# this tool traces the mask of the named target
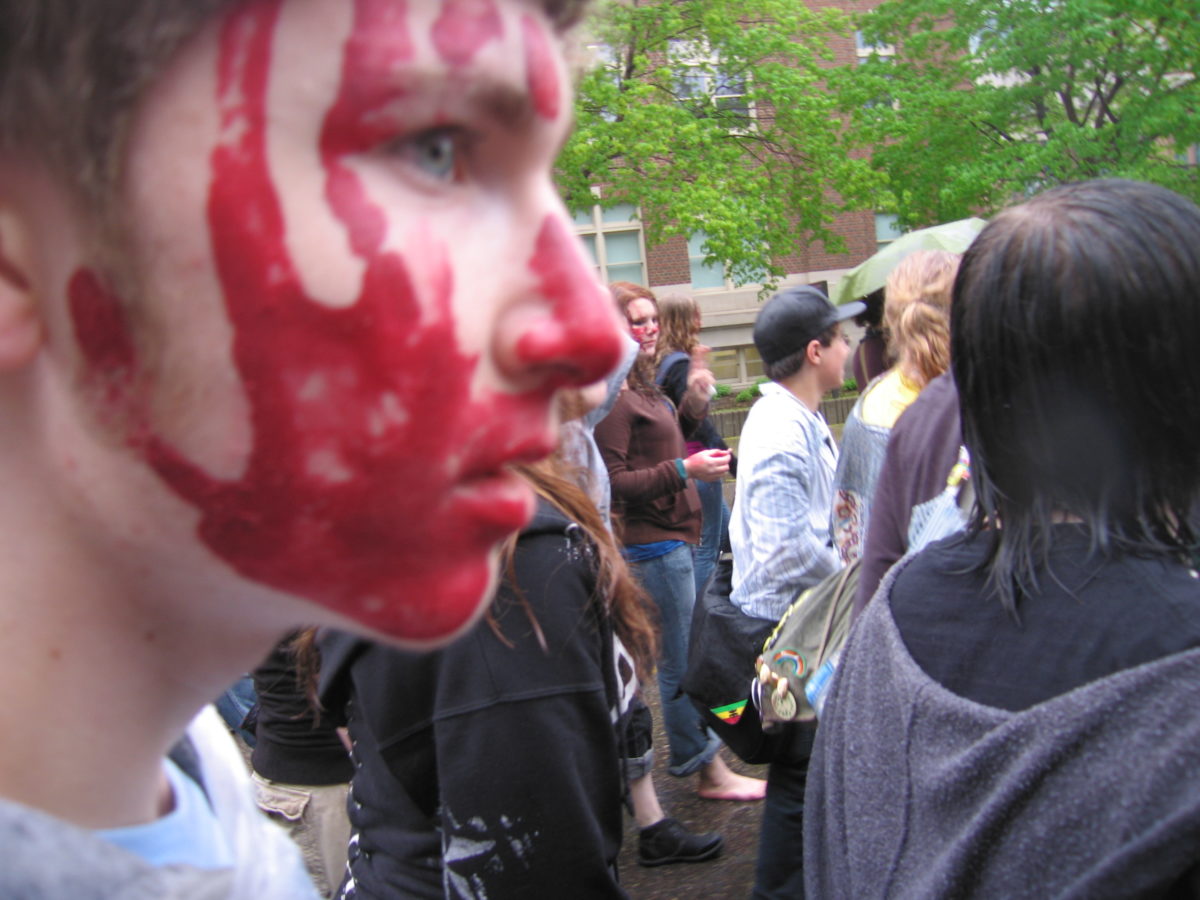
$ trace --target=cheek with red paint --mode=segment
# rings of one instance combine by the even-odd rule
[[[130,400],[133,385],[144,383],[121,311],[124,305],[92,273],[81,272],[72,284],[71,313],[90,382],[127,411],[129,444],[197,514],[197,534],[209,551],[247,579],[317,602],[375,630],[414,643],[442,642],[471,622],[486,597],[494,545],[529,520],[532,492],[505,472],[506,464],[544,456],[551,390],[556,384],[595,382],[615,366],[622,351],[613,312],[561,216],[546,216],[528,263],[551,313],[516,341],[514,357],[526,369],[545,373],[541,388],[525,394],[490,393],[471,398],[481,358],[458,345],[453,297],[455,283],[446,252],[435,244],[422,254],[420,290],[407,259],[384,246],[389,220],[344,157],[379,140],[398,81],[384,76],[413,58],[413,44],[392,0],[355,0],[353,30],[345,45],[339,92],[323,121],[318,140],[327,211],[341,224],[364,275],[353,303],[334,307],[307,293],[286,248],[284,220],[267,152],[267,100],[272,44],[282,0],[239,5],[224,21],[220,34],[217,88],[221,140],[212,150],[207,216],[223,306],[234,336],[230,353],[249,409],[251,446],[237,479],[217,479],[157,431],[143,408]],[[447,62],[467,60],[497,35],[490,2],[461,0],[445,4],[437,25]],[[545,32],[530,19],[522,25],[529,81],[538,113],[551,119],[560,112],[560,76]]]
[[[544,455],[549,393],[471,398],[479,356],[458,348],[451,273],[446,257],[422,261],[437,274],[419,294],[406,259],[384,247],[386,218],[340,155],[346,129],[392,99],[392,89],[364,90],[378,69],[405,61],[412,43],[401,38],[382,43],[372,37],[398,4],[356,0],[353,32],[344,55],[341,92],[326,116],[320,142],[328,207],[345,229],[364,270],[359,295],[349,307],[331,307],[308,295],[286,250],[284,222],[266,151],[267,85],[279,1],[238,6],[221,28],[218,92],[222,139],[211,154],[212,179],[207,210],[216,268],[233,334],[232,356],[250,408],[252,443],[243,472],[234,481],[215,478],[148,426],[137,431],[136,448],[170,488],[198,512],[198,535],[210,551],[246,578],[318,602],[383,633],[414,642],[442,641],[460,631],[478,612],[491,577],[490,554],[496,543],[526,522],[533,508],[530,490],[504,473],[505,463]],[[120,345],[121,326],[91,321],[110,314],[103,302],[75,312],[76,327],[93,369],[137,367]],[[564,310],[577,307],[577,285],[558,289]],[[353,51],[366,43],[373,48],[367,58]]]

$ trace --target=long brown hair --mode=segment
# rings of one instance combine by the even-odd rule
[[[699,345],[699,330],[695,324],[700,310],[693,297],[682,294],[669,294],[662,297],[658,302],[660,332],[656,352],[656,362],[660,363],[668,355],[673,352],[681,351],[691,356]]]
[[[614,539],[593,502],[569,475],[562,460],[556,455],[537,463],[513,467],[539,495],[580,526],[594,553],[595,589],[592,601],[598,605],[634,661],[639,679],[645,680],[653,671],[658,648],[658,634],[650,613],[651,605],[647,594],[632,575]],[[515,537],[506,542],[502,556],[502,564],[512,586],[520,592],[514,578],[513,560],[516,544]],[[489,620],[498,637],[503,639],[494,620]],[[526,606],[526,614],[536,626],[532,611]]]

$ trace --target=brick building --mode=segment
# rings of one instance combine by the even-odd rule
[[[626,280],[650,286],[659,296],[675,292],[693,295],[703,311],[703,342],[714,349],[709,361],[719,382],[742,386],[762,376],[762,367],[750,335],[759,304],[760,284],[751,284],[735,287],[725,276],[722,266],[704,264],[702,251],[703,235],[695,235],[689,240],[675,236],[656,246],[647,246],[635,206],[623,205],[606,210],[597,207],[575,215],[576,230],[592,254],[602,281]],[[820,242],[797,247],[795,253],[780,261],[787,273],[780,285],[815,284],[831,288],[846,271],[874,253],[880,245],[896,236],[893,216],[866,211],[839,214],[831,228],[845,240],[845,253],[829,253]],[[889,54],[891,49],[868,47],[857,34],[831,37],[828,43],[834,55],[831,65],[846,65],[871,54]],[[836,6],[850,12],[872,9],[880,0],[808,0],[823,6]],[[736,97],[721,97],[725,102],[736,101]]]

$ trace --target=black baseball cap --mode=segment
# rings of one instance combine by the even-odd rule
[[[866,304],[859,300],[835,307],[820,289],[810,285],[787,287],[770,298],[758,313],[753,330],[753,340],[763,362],[769,364],[776,362],[805,347],[834,324],[857,315],[866,309]]]

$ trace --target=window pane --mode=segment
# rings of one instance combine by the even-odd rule
[[[646,283],[642,264],[637,263],[607,266],[607,281],[628,281],[642,286]]]
[[[573,222],[578,226],[594,226],[593,209],[588,209],[573,214]]]
[[[741,95],[745,93],[746,87],[746,82],[744,74],[736,73],[726,73],[718,72],[714,89],[715,95]]]
[[[707,75],[694,68],[690,68],[679,76],[679,95],[683,98],[696,98],[705,96],[708,90]]]
[[[705,252],[702,247],[708,236],[704,232],[697,232],[688,237],[688,250],[691,282],[694,289],[722,288],[725,286],[724,267],[720,264],[706,264],[704,260]]]
[[[897,223],[897,216],[893,214],[881,214],[877,213],[875,216],[875,222],[876,240],[880,243],[889,242],[900,236],[901,232]]]
[[[740,349],[745,359],[746,372],[747,378],[753,381],[764,376],[762,361],[758,353],[757,348],[753,345],[748,345]]]
[[[636,262],[641,262],[639,232],[635,231],[627,232],[607,232],[603,235],[606,261],[609,265]]]
[[[736,381],[739,376],[737,357],[737,350],[733,348],[712,351],[709,356],[708,362],[715,379],[719,381]]]
[[[735,116],[740,119],[749,120],[750,116],[750,111],[748,101],[743,96],[729,96],[716,99],[716,105],[718,109],[724,112]]]
[[[595,234],[584,234],[579,236],[587,251],[590,259],[593,265],[597,265],[596,240]]]
[[[611,208],[602,210],[602,223],[622,223],[631,222],[636,220],[636,207],[629,204],[618,204]]]
[[[690,267],[692,288],[697,289],[723,288],[725,283],[723,266],[718,264],[708,265],[699,260],[690,260]]]

